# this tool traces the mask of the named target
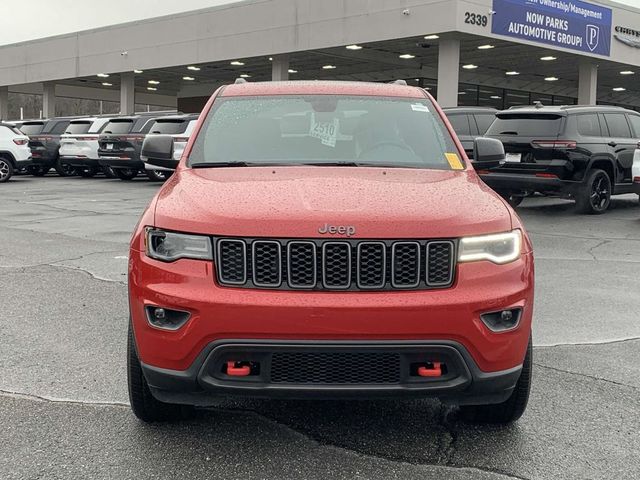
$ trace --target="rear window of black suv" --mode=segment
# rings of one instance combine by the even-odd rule
[[[544,113],[498,113],[494,121],[485,134],[489,136],[500,136],[504,135],[530,137],[556,137],[562,130],[564,116],[555,114]]]
[[[129,133],[133,125],[133,120],[129,119],[124,120],[112,120],[108,122],[103,131],[103,133],[108,134],[124,134]]]

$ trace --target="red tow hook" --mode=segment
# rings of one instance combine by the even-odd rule
[[[424,366],[420,366],[417,371],[418,375],[422,377],[439,377],[443,374],[442,370],[442,366],[441,362],[433,362]]]
[[[232,376],[249,376],[251,372],[251,367],[248,365],[240,366],[236,367],[236,361],[227,361],[227,375]]]

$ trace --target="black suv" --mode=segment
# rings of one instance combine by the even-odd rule
[[[498,113],[485,136],[502,140],[508,159],[498,167],[486,168],[479,164],[475,165],[483,180],[515,206],[519,204],[524,196],[535,192],[575,199],[578,212],[600,214],[609,208],[611,195],[630,193],[634,191],[632,174],[633,154],[640,137],[640,113],[616,107],[600,106],[559,106],[549,107],[538,105],[523,107],[515,107]]]
[[[463,146],[469,158],[473,158],[473,145],[476,138],[483,136],[494,120],[497,110],[489,107],[453,107],[443,109],[447,117]]]
[[[140,170],[144,170],[144,162],[139,158],[142,144],[146,135],[158,117],[166,116],[168,113],[149,112],[111,119],[104,127],[98,141],[99,166],[111,168],[117,177],[123,180],[130,180],[136,177]]]
[[[27,169],[28,173],[37,176],[43,176],[47,174],[51,168],[55,168],[56,172],[61,176],[70,176],[76,173],[75,169],[69,165],[61,163],[59,158],[60,136],[65,131],[71,120],[79,117],[59,117],[50,119],[23,121],[17,126],[21,132],[29,137],[29,144],[32,154],[32,163]]]

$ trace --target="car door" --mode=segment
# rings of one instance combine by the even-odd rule
[[[637,144],[632,135],[631,128],[624,112],[611,112],[601,114],[604,118],[606,124],[608,128],[609,137],[606,139],[611,152],[616,159],[617,165],[617,177],[614,181],[617,183],[622,183],[629,182],[631,178],[631,172],[633,153]]]

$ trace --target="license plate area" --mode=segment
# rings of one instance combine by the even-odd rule
[[[522,154],[520,153],[506,153],[506,157],[505,159],[507,163],[521,163],[522,158]]]

